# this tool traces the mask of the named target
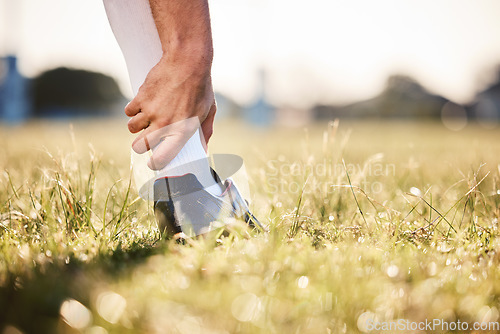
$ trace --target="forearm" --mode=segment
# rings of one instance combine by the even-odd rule
[[[141,132],[134,142],[133,148],[139,153],[157,145],[164,140],[164,130],[169,124],[169,141],[153,154],[156,160],[155,166],[168,162],[170,154],[177,153],[171,146],[183,147],[186,132],[183,126],[186,120],[197,116],[207,143],[213,131],[213,124],[216,108],[211,78],[211,68],[213,56],[213,51],[209,12],[207,0],[148,0],[150,5],[153,20],[160,39],[162,55],[154,67],[150,69],[144,81],[133,100],[125,107],[125,114],[131,118],[128,124],[129,130],[133,133]],[[162,136],[153,136],[159,132]]]
[[[210,71],[213,57],[213,50],[211,28],[208,3],[207,0],[149,0],[152,12],[162,45],[163,57],[173,64],[182,65],[186,65],[193,70],[203,72]]]

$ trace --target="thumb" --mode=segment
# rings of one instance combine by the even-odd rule
[[[201,127],[205,141],[205,145],[207,145],[213,133],[213,128],[214,120],[217,108],[215,101],[212,105],[206,118],[201,125]],[[207,150],[206,146],[204,150]]]

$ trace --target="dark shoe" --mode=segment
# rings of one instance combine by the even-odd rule
[[[233,219],[245,220],[251,227],[263,230],[265,229],[250,211],[246,202],[231,179],[227,179],[223,185],[214,172],[213,174],[222,190],[221,196],[216,196],[205,190],[194,174],[189,173],[178,177],[167,177],[156,180],[154,184],[154,210],[161,232],[171,236],[182,234],[188,237],[192,237],[212,231],[221,227],[228,223]]]

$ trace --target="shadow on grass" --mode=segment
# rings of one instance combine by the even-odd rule
[[[63,302],[68,299],[74,299],[86,305],[91,305],[91,295],[97,288],[119,279],[125,279],[150,256],[168,252],[168,242],[160,240],[153,242],[149,240],[137,240],[125,250],[119,245],[114,249],[100,254],[90,261],[86,262],[82,261],[73,255],[65,260],[48,263],[42,266],[36,265],[33,269],[17,276],[9,272],[4,285],[0,287],[0,333],[5,333],[4,329],[8,326],[13,326],[25,334],[32,333],[51,333],[66,332],[71,328],[60,321],[60,309]]]

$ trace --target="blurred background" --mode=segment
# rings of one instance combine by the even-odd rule
[[[300,127],[315,121],[348,118],[379,119],[383,118],[440,120],[447,128],[457,131],[472,123],[495,129],[500,117],[500,3],[496,0],[405,0],[312,0],[307,2],[290,0],[210,0],[215,52],[213,78],[219,106],[218,118],[236,118],[263,127],[274,125],[289,127]],[[125,64],[107,21],[101,0],[0,0],[0,121],[6,125],[20,124],[35,119],[85,119],[91,117],[123,117],[123,107],[132,96]]]

